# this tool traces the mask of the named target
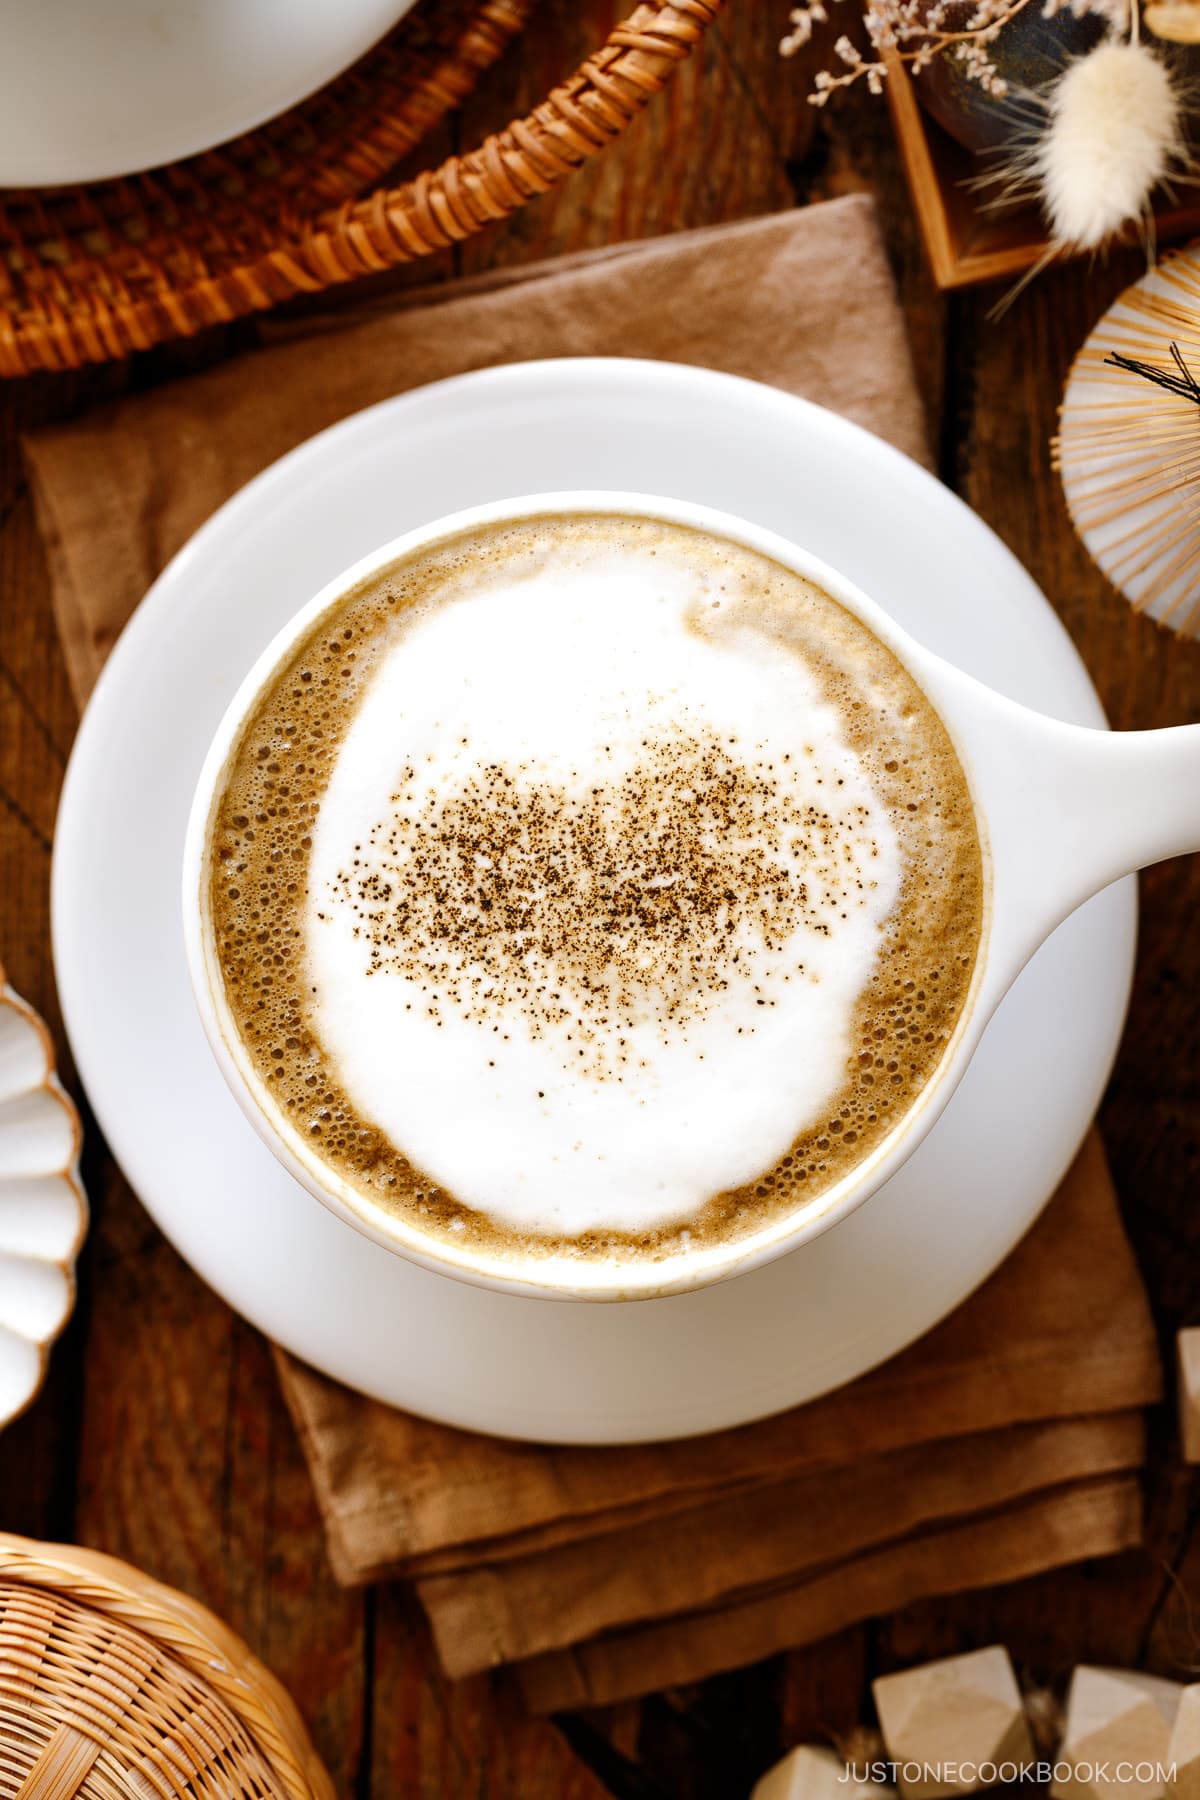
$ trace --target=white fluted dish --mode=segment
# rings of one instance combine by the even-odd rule
[[[79,1173],[81,1130],[77,1111],[56,1076],[53,1044],[41,1017],[5,983],[0,970],[0,1429],[31,1405],[44,1380],[50,1349],[71,1316],[75,1297],[75,1264],[87,1227],[87,1204]]]

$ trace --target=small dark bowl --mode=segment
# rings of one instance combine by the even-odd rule
[[[915,79],[921,104],[945,131],[967,150],[976,153],[1011,145],[1031,136],[1037,121],[1027,95],[1041,93],[1060,75],[1069,62],[1088,52],[1105,34],[1108,23],[1094,12],[1077,17],[1067,9],[1048,19],[1042,16],[1041,0],[1032,0],[1001,32],[986,50],[1009,91],[1005,97],[993,97],[968,77],[953,48],[942,52]],[[974,7],[966,0],[946,11],[946,29],[965,30]]]

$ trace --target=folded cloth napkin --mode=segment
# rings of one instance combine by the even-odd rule
[[[923,1595],[984,1585],[1139,1541],[1140,1408],[1160,1393],[1155,1334],[1095,1136],[1037,1226],[975,1298],[902,1356],[835,1395],[769,1421],[699,1440],[613,1451],[517,1445],[435,1425],[354,1395],[277,1350],[281,1380],[309,1462],[337,1575],[348,1584],[404,1572],[416,1579],[445,1666],[455,1674],[514,1661],[533,1706],[597,1703],[751,1660]],[[869,200],[857,196],[799,212],[632,245],[266,330],[267,346],[192,379],[137,396],[30,440],[26,447],[70,678],[83,700],[121,628],[162,565],[214,508],[271,460],[342,415],[421,382],[503,361],[571,354],[639,355],[700,363],[772,382],[848,414],[923,461],[927,456],[908,352]]]
[[[598,1704],[799,1645],[918,1596],[991,1584],[1140,1542],[1141,1407],[1159,1397],[1161,1382],[1154,1328],[1094,1131],[1038,1223],[975,1296],[904,1353],[834,1394],[754,1425],[677,1443],[594,1449],[524,1445],[467,1433],[402,1414],[344,1389],[276,1351],[289,1404],[310,1464],[336,1575],[346,1583],[413,1575],[444,1666],[455,1675],[516,1661],[533,1705]]]
[[[625,355],[700,364],[774,383],[844,413],[922,461],[929,461],[907,343],[869,199],[855,195],[823,206],[606,250],[540,266],[518,281],[507,271],[460,288],[439,289],[349,323],[341,312],[297,341],[286,327],[280,341],[200,375],[123,401],[27,440],[27,458],[49,559],[68,672],[78,699],[85,698],[119,630],[168,559],[219,504],[280,455],[349,413],[422,383],[499,363],[560,356]]]
[[[534,1658],[516,1665],[529,1710],[541,1713],[606,1704],[665,1687],[681,1685],[823,1637],[861,1619],[888,1613],[920,1598],[990,1586],[1031,1575],[1052,1567],[1128,1548],[1142,1540],[1138,1481],[1128,1478],[1081,1482],[1017,1505],[871,1552],[848,1565],[835,1565],[811,1579],[777,1584],[707,1612],[688,1614]]]
[[[905,1352],[836,1393],[752,1426],[667,1444],[592,1449],[532,1446],[466,1432],[404,1414],[359,1395],[278,1353],[289,1402],[312,1469],[336,1575],[348,1585],[404,1574],[434,1577],[618,1535],[612,1543],[624,1553],[636,1528],[682,1514],[765,1484],[787,1482],[797,1494],[803,1483],[870,1458],[874,1468],[907,1451],[910,1471],[925,1456],[965,1442],[983,1465],[1010,1427],[1121,1413],[1158,1397],[1158,1357],[1147,1302],[1122,1228],[1099,1139],[1093,1132],[1047,1210],[1005,1263],[966,1303]],[[856,1513],[835,1523],[850,1535],[878,1513],[879,1496],[865,1476]],[[630,1567],[628,1588],[632,1604],[660,1574]],[[923,1498],[887,1495],[898,1515]],[[432,1579],[422,1582],[425,1595],[438,1594]]]

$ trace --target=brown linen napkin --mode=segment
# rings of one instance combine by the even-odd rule
[[[782,1617],[791,1643],[807,1641],[920,1593],[956,1591],[1123,1548],[1141,1539],[1137,1480],[1125,1475],[1143,1461],[1139,1407],[1159,1398],[1161,1381],[1154,1329],[1095,1131],[1045,1212],[1011,1256],[971,1299],[908,1350],[842,1390],[771,1420],[681,1443],[596,1450],[516,1444],[418,1420],[347,1391],[277,1352],[286,1395],[308,1456],[336,1574],[346,1583],[413,1574],[444,1665],[453,1675],[531,1657],[530,1703],[561,1704],[584,1667],[593,1697],[657,1688],[681,1659],[698,1675],[748,1659],[737,1646]],[[662,1656],[673,1618],[687,1647]],[[963,1529],[970,1518],[996,1520],[995,1536]],[[543,1654],[582,1645],[575,1658]]]
[[[1140,1426],[1129,1412],[1157,1396],[1160,1376],[1148,1312],[1094,1136],[1061,1193],[1015,1255],[972,1302],[903,1356],[839,1394],[778,1419],[690,1443],[623,1450],[565,1450],[501,1443],[390,1412],[276,1352],[283,1386],[303,1438],[339,1578],[353,1583],[401,1569],[416,1573],[444,1657],[454,1668],[519,1657],[527,1693],[538,1707],[637,1692],[766,1654],[924,1593],[951,1591],[1123,1547],[1141,1532],[1133,1469],[1141,1459]],[[504,361],[569,354],[629,354],[700,363],[770,381],[844,412],[925,461],[921,420],[903,331],[869,201],[855,197],[807,210],[598,253],[387,303],[385,308],[268,330],[271,347],[34,438],[26,447],[70,676],[82,700],[143,590],[201,521],[266,463],[344,414],[424,381]],[[904,1485],[889,1515],[874,1487]]]
[[[468,292],[433,290],[348,324],[343,312],[297,342],[290,337],[193,378],[126,399],[26,441],[26,452],[50,563],[60,631],[75,697],[85,699],[119,631],[161,568],[214,509],[272,461],[319,430],[366,405],[432,380],[500,363],[559,356],[625,355],[698,364],[767,381],[842,412],[922,461],[929,460],[907,344],[869,198],[854,195],[822,206],[625,246],[472,283]]]
[[[1019,1580],[1048,1568],[1136,1546],[1142,1538],[1140,1482],[1132,1477],[1079,1483],[992,1515],[986,1515],[879,1550],[795,1585],[784,1584],[722,1607],[618,1633],[516,1665],[527,1706],[540,1713],[607,1704],[642,1693],[701,1680],[706,1676],[816,1641],[862,1619],[886,1614],[919,1599]]]
[[[837,1393],[758,1424],[676,1443],[607,1449],[532,1446],[469,1433],[404,1414],[357,1395],[277,1352],[285,1389],[312,1471],[336,1575],[346,1584],[486,1564],[617,1531],[735,1490],[791,1476],[795,1482],[858,1459],[1025,1423],[1120,1412],[1157,1399],[1160,1380],[1156,1342],[1145,1296],[1122,1228],[1099,1137],[1092,1132],[1053,1201],[1010,1257],[970,1300],[909,1349]],[[635,1604],[647,1575],[630,1565],[626,1592]],[[987,1439],[976,1443],[984,1461]]]
[[[607,1541],[591,1537],[495,1563],[486,1562],[418,1580],[417,1591],[430,1619],[443,1668],[456,1677],[592,1638],[606,1631],[708,1609],[831,1566],[842,1565],[841,1599],[847,1606],[858,1585],[858,1565],[850,1560],[877,1546],[900,1543],[944,1522],[1008,1508],[1041,1491],[1140,1466],[1145,1455],[1142,1413],[1123,1412],[964,1437],[857,1460],[817,1473],[701,1499],[683,1514],[651,1515]]]

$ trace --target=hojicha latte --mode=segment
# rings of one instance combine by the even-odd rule
[[[479,528],[417,552],[335,602],[288,654],[246,717],[219,784],[207,836],[207,904],[226,1003],[248,1057],[282,1119],[352,1189],[429,1235],[491,1251],[652,1254],[733,1240],[826,1193],[892,1132],[937,1072],[970,988],[983,918],[981,853],[967,783],[941,722],[903,666],[867,628],[817,587],[759,553],[685,526],[611,515],[557,515]]]

